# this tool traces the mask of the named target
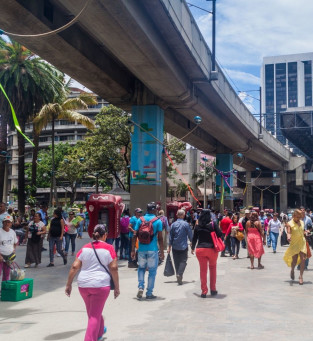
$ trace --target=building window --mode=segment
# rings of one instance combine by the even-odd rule
[[[286,110],[286,63],[279,63],[275,65],[276,67],[276,113],[278,113]]]
[[[298,106],[297,95],[297,62],[291,62],[289,63],[288,64],[288,107],[296,107]]]
[[[265,109],[266,113],[273,113],[274,111],[274,64],[267,64],[269,65],[265,65],[265,104],[266,102]]]
[[[310,61],[304,61],[304,73],[305,91],[305,106],[312,106],[312,62]]]
[[[8,146],[12,146],[13,144],[13,136],[12,135],[8,137]]]
[[[46,136],[41,137],[39,138],[39,142],[48,142],[49,138]]]

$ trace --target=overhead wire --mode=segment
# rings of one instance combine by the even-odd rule
[[[73,25],[80,17],[83,13],[91,1],[92,0],[87,0],[85,4],[79,13],[69,22],[63,26],[57,29],[47,32],[36,34],[21,34],[10,32],[0,29],[0,35],[4,35],[3,34],[10,36],[15,37],[32,38],[45,37],[61,32]]]

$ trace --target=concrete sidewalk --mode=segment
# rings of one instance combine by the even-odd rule
[[[309,265],[309,271],[304,272],[304,285],[300,286],[297,281],[291,281],[289,277],[290,270],[282,260],[285,248],[278,248],[278,252],[274,255],[271,249],[267,249],[263,260],[264,270],[249,270],[250,263],[246,257],[246,250],[241,250],[240,255],[241,259],[235,261],[230,258],[219,258],[218,262],[217,297],[204,299],[200,298],[199,266],[195,256],[190,255],[184,279],[184,285],[178,287],[174,277],[163,277],[163,265],[159,267],[154,293],[158,297],[156,301],[137,300],[137,270],[127,269],[127,261],[119,261],[119,269],[121,296],[115,300],[111,294],[103,311],[108,329],[107,340],[132,340],[136,341],[157,340],[263,340],[312,340],[311,311],[313,300],[312,289],[313,274]],[[69,265],[64,266],[61,258],[56,258],[54,268],[45,268],[49,262],[47,250],[43,255],[43,262],[39,268],[27,269],[27,277],[34,278],[34,298],[19,302],[0,302],[0,340],[16,341],[21,340],[83,340],[87,321],[84,304],[74,283],[71,299],[65,296],[64,290],[71,259],[69,255]],[[17,260],[22,266],[27,247],[19,247]],[[77,240],[78,248],[90,240],[85,233],[83,240]]]

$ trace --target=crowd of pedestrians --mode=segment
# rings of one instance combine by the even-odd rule
[[[137,268],[138,284],[137,299],[142,300],[144,296],[148,300],[155,300],[154,288],[158,267],[164,259],[164,251],[172,255],[177,284],[182,285],[187,266],[189,245],[192,256],[196,255],[199,265],[201,297],[205,299],[209,293],[212,297],[217,295],[217,269],[218,257],[232,257],[233,261],[240,258],[240,249],[247,249],[242,258],[250,258],[250,270],[256,269],[263,270],[264,266],[261,262],[265,247],[272,248],[275,255],[280,233],[281,243],[288,246],[283,258],[287,266],[291,268],[290,275],[291,280],[295,280],[295,269],[298,264],[299,271],[299,284],[302,285],[304,271],[308,266],[308,260],[311,255],[309,244],[312,231],[311,212],[302,208],[294,210],[293,214],[247,210],[243,214],[225,209],[223,214],[207,209],[194,210],[187,212],[178,209],[176,219],[170,225],[164,212],[152,201],[147,206],[144,214],[142,208],[136,208],[132,217],[127,209],[122,214],[120,221],[120,235],[113,239],[108,239],[108,226],[99,224],[94,228],[93,241],[86,244],[77,253],[69,274],[65,292],[70,297],[74,277],[79,272],[77,280],[80,294],[85,303],[88,317],[88,325],[84,341],[101,340],[106,331],[102,310],[112,288],[115,299],[120,293],[117,260],[127,260],[129,268]],[[26,245],[25,267],[38,266],[41,262],[41,255],[44,250],[43,245],[44,238],[48,238],[50,262],[47,267],[53,267],[55,255],[61,256],[66,266],[71,243],[71,255],[75,257],[76,247],[75,240],[80,237],[88,218],[82,208],[77,215],[74,211],[64,212],[61,207],[54,210],[52,218],[48,216],[46,205],[42,204],[39,210],[32,210],[28,218],[21,219],[14,210],[6,210],[5,203],[0,203],[0,271],[3,280],[9,280],[10,270],[7,260],[14,257],[17,244]],[[222,240],[223,247],[219,250],[217,240]],[[17,233],[21,228],[21,222],[24,222],[23,233]],[[208,269],[209,271],[209,288],[208,285]]]

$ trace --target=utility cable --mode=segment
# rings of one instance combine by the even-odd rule
[[[91,1],[92,0],[87,0],[84,6],[78,14],[69,22],[63,26],[59,28],[52,31],[47,32],[38,34],[22,34],[14,33],[3,30],[0,29],[0,35],[4,35],[3,34],[13,37],[33,38],[40,37],[46,37],[51,35],[56,34],[62,31],[63,31],[73,25],[79,18],[85,10]]]

